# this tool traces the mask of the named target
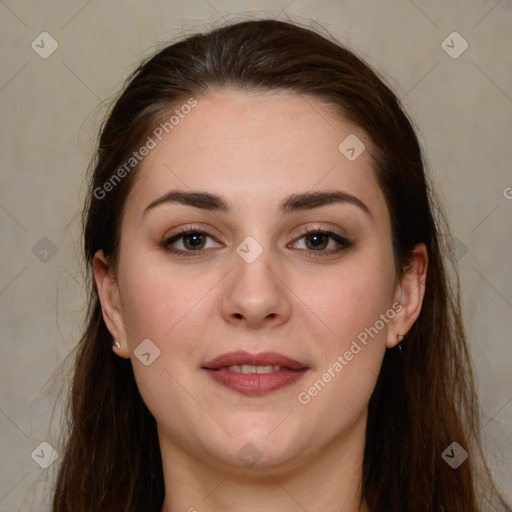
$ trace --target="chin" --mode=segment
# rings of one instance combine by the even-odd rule
[[[264,424],[265,428],[245,429],[232,437],[224,446],[225,450],[219,450],[221,445],[214,446],[212,456],[216,457],[219,461],[237,471],[245,469],[244,473],[256,474],[262,469],[273,470],[291,468],[300,463],[309,447],[308,439],[303,434],[300,439],[289,430],[283,428],[282,432],[272,431],[279,422],[274,422],[269,429],[267,423]]]

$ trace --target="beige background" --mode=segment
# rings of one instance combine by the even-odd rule
[[[0,395],[0,511],[47,510],[49,486],[56,464],[44,470],[30,456],[43,441],[55,444],[60,411],[55,408],[54,427],[49,429],[56,392],[43,386],[80,336],[84,299],[78,246],[80,209],[84,195],[84,175],[107,104],[137,63],[164,42],[223,21],[259,17],[318,22],[380,70],[401,98],[418,126],[435,179],[441,189],[457,244],[471,346],[485,415],[482,434],[499,484],[512,499],[512,376],[511,367],[512,293],[512,188],[512,141],[512,2],[508,0],[409,1],[345,0],[320,1],[306,0],[261,1],[205,0],[135,2],[93,0],[88,2],[58,0],[38,2],[7,0],[0,2],[0,38],[2,61],[0,67],[0,136],[1,164],[0,215],[1,236],[0,309],[1,320]],[[45,30],[59,43],[56,51],[44,60],[30,45]],[[455,30],[470,46],[458,59],[448,55],[440,45]],[[454,42],[454,50],[460,49],[461,40]]]

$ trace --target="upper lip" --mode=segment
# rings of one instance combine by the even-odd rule
[[[236,351],[223,354],[204,364],[203,368],[214,370],[224,367],[227,367],[237,365],[246,365],[261,366],[274,365],[284,367],[293,370],[301,370],[307,368],[307,366],[291,358],[275,352],[265,352],[254,354],[244,351]]]

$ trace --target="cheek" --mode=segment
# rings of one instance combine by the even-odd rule
[[[334,405],[329,416],[333,426],[344,422],[348,418],[357,419],[368,402],[375,385],[385,351],[385,345],[389,323],[395,315],[391,302],[394,277],[391,257],[382,262],[377,255],[371,262],[367,261],[341,268],[327,279],[321,279],[322,287],[304,287],[304,296],[309,296],[311,301],[309,305],[314,311],[318,330],[311,328],[312,339],[316,339],[317,359],[322,362],[303,386],[298,400],[312,415]],[[309,280],[305,276],[304,283]]]
[[[170,410],[182,410],[189,399],[187,393],[183,393],[183,383],[189,382],[191,370],[197,358],[197,340],[200,339],[206,316],[205,308],[209,302],[200,299],[205,295],[205,286],[200,286],[200,278],[195,279],[155,266],[147,265],[146,269],[135,272],[130,269],[135,267],[135,259],[132,265],[126,265],[123,292],[123,313],[133,369],[138,388],[148,408],[159,418],[165,418]],[[138,348],[143,340],[149,339],[156,348],[149,344],[149,352],[156,351],[157,356],[150,355],[151,363],[146,366],[138,356],[141,352]]]
[[[305,275],[301,288],[304,292],[303,296],[309,298],[311,308],[324,325],[327,338],[330,342],[324,345],[330,352],[342,350],[361,333],[378,323],[378,328],[385,337],[387,321],[383,327],[379,319],[392,305],[391,299],[393,290],[394,274],[391,262],[384,265],[375,260],[341,267],[313,285],[312,281]]]
[[[123,270],[125,278],[122,284],[123,314],[129,344],[132,351],[136,348],[138,343],[147,338],[151,340],[163,351],[171,348],[185,350],[184,357],[188,355],[189,349],[179,341],[187,338],[182,335],[189,328],[189,333],[199,326],[198,315],[205,316],[201,311],[201,299],[204,294],[204,279],[199,276],[192,278],[154,263],[147,261],[145,265],[136,264],[144,259],[134,258],[127,261]]]
[[[332,290],[322,297],[325,308],[325,322],[329,327],[329,335],[316,335],[317,360],[321,361],[309,378],[305,380],[296,398],[300,408],[304,408],[303,414],[308,418],[325,417],[322,429],[333,436],[350,429],[360,418],[365,411],[375,386],[385,352],[388,323],[379,318],[390,309],[383,293],[378,293],[374,287],[365,290],[347,281],[342,290]],[[366,284],[374,286],[374,280],[368,280]],[[391,320],[391,314],[386,319]]]

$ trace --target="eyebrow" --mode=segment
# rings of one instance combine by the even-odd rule
[[[355,205],[365,212],[368,216],[373,217],[369,209],[364,202],[355,196],[343,191],[332,190],[320,191],[292,194],[283,199],[278,207],[282,214],[318,208],[328,205],[342,203]],[[228,213],[232,210],[230,204],[223,196],[207,192],[186,191],[172,190],[150,203],[144,210],[144,214],[162,204],[176,203],[197,208]]]

